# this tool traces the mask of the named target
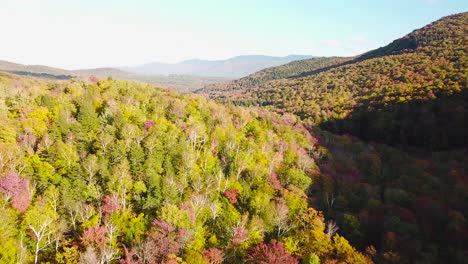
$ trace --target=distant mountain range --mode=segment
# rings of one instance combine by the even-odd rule
[[[243,77],[265,68],[282,65],[293,61],[311,58],[313,57],[309,55],[290,55],[283,57],[279,57],[259,55],[244,55],[222,60],[201,60],[197,59],[184,61],[177,63],[161,63],[157,62],[145,64],[133,67],[122,67],[121,70],[142,74],[148,74],[167,75],[172,74],[217,77],[230,78],[230,79]]]
[[[284,57],[278,57],[258,55],[245,55],[223,60],[210,61],[208,60],[189,60],[174,64],[162,63],[151,63],[133,67],[96,68],[94,69],[68,70],[39,65],[26,65],[0,60],[0,71],[10,72],[16,74],[43,78],[64,80],[73,78],[95,76],[101,78],[111,77],[117,79],[121,79],[139,81],[183,92],[190,92],[199,89],[208,85],[240,77],[246,76],[262,69],[313,57],[306,55],[291,55]]]
[[[143,82],[185,93],[201,88],[205,86],[227,80],[228,79],[217,77],[209,77],[171,74],[169,75],[142,74],[121,70],[117,68],[101,68],[77,70],[72,71],[40,65],[26,65],[0,60],[0,71],[12,73],[20,75],[56,80],[65,80],[75,78],[86,78],[92,76],[100,78],[106,78],[111,77],[115,79],[119,79],[137,81]]]

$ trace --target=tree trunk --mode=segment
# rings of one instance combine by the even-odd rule
[[[38,239],[36,243],[35,254],[35,262],[33,263],[37,264],[38,262],[38,256],[39,252],[40,240]]]

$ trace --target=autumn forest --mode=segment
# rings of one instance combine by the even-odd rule
[[[9,71],[0,72],[0,263],[156,264],[197,263],[215,264],[228,263],[316,264],[323,263],[466,263],[468,256],[468,59],[468,12],[443,18],[394,41],[387,46],[353,57],[314,57],[264,69],[237,80],[210,82],[193,93],[183,93],[141,82],[94,75],[53,78]]]

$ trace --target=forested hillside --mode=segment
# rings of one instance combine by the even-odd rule
[[[340,233],[359,249],[364,250],[378,263],[465,263],[468,256],[468,207],[467,155],[468,131],[468,12],[443,18],[383,47],[354,58],[343,59],[326,65],[310,66],[309,70],[297,68],[298,75],[285,75],[276,79],[274,72],[283,71],[284,67],[275,67],[227,84],[206,87],[198,92],[223,102],[240,105],[259,106],[282,113],[290,112],[300,119],[318,140],[321,149],[320,156],[315,158],[321,171],[319,178],[310,188],[308,194],[312,206],[323,211],[326,219],[335,219]]]
[[[337,231],[335,222],[309,206],[306,194],[313,184],[320,182],[322,172],[318,166],[323,150],[316,139],[300,124],[295,124],[289,115],[281,116],[260,110],[221,106],[198,96],[184,96],[148,85],[110,79],[85,81],[79,79],[53,82],[0,73],[0,263],[238,263],[371,263],[371,257],[357,252]]]
[[[314,71],[304,77],[277,80],[250,85],[240,86],[235,82],[230,85],[204,89],[201,93],[237,104],[271,106],[297,115],[310,125],[319,125],[326,129],[340,134],[349,133],[367,140],[383,142],[394,145],[410,145],[435,149],[449,149],[467,146],[468,122],[466,88],[468,84],[468,58],[466,54],[468,39],[468,13],[463,13],[443,18],[396,41],[387,46],[367,53],[348,62]]]
[[[220,83],[211,84],[206,86],[202,89],[197,90],[196,93],[202,94],[212,98],[216,98],[219,100],[225,100],[231,95],[237,91],[241,93],[245,92],[258,85],[273,80],[298,77],[306,74],[310,74],[317,70],[321,70],[327,67],[331,67],[350,60],[352,58],[328,57],[319,57],[310,59],[294,61],[280,66],[267,68],[252,74],[246,77],[231,81]]]
[[[338,233],[348,239],[352,245],[371,254],[376,263],[465,263],[468,253],[468,202],[468,154],[466,149],[430,153],[408,152],[383,144],[365,142],[349,135],[339,136],[315,128],[312,133],[320,140],[323,153],[318,163],[321,173],[319,180],[312,185],[309,194],[313,207],[323,211],[326,219],[335,219],[339,228]],[[368,250],[371,244],[377,251]]]

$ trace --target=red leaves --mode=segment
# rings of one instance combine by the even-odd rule
[[[151,128],[155,126],[155,122],[151,120],[146,120],[144,123],[144,129],[147,131],[151,129]]]
[[[202,253],[203,257],[208,263],[213,264],[219,264],[223,263],[224,257],[223,251],[219,249],[215,248],[211,248],[204,250]]]
[[[161,219],[157,219],[153,221],[153,226],[148,237],[143,245],[145,258],[155,263],[167,263],[169,255],[178,255],[183,244],[185,239],[186,233],[183,229],[178,230],[171,224]]]
[[[166,236],[175,231],[175,227],[171,224],[161,219],[155,219],[152,224],[153,224],[153,227],[154,231],[162,236]]]
[[[112,196],[108,195],[109,196],[105,196],[102,200],[102,211],[105,216],[107,216],[120,209],[120,205],[118,200],[116,196]]]
[[[232,235],[231,241],[234,246],[239,246],[249,238],[248,231],[242,226],[237,226],[239,227],[234,227],[232,231],[233,233],[233,237]]]
[[[99,226],[97,227],[91,227],[85,230],[83,233],[81,238],[83,245],[87,246],[88,245],[94,245],[99,248],[103,247],[105,245],[106,241],[106,234],[107,232],[105,227],[103,226]]]
[[[130,250],[125,247],[124,246],[125,258],[120,260],[119,263],[120,264],[140,264],[142,263],[141,260],[135,260],[134,257],[136,255],[136,251],[134,249],[130,249]]]
[[[258,245],[250,252],[246,258],[246,262],[249,263],[272,264],[295,264],[299,263],[297,259],[293,257],[288,253],[284,247],[281,242],[272,241],[268,244],[262,243]]]
[[[226,198],[228,198],[228,199],[231,203],[235,204],[237,203],[238,193],[239,195],[239,190],[235,189],[231,189],[233,190],[227,190],[223,193]]]
[[[12,199],[12,207],[22,213],[24,213],[31,204],[31,196],[29,192],[29,182],[25,179],[20,177],[14,173],[9,173],[4,176],[0,178],[0,192],[4,193],[7,197],[7,199]]]
[[[12,198],[12,207],[22,213],[26,212],[26,211],[31,204],[31,197],[28,190],[27,190],[17,195]]]
[[[269,180],[271,187],[276,190],[281,190],[282,188],[281,182],[280,181],[276,172],[272,172],[270,175]]]

